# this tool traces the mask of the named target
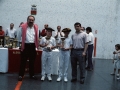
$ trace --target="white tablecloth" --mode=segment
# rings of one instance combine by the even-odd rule
[[[0,48],[0,72],[4,73],[8,72],[8,48]]]
[[[52,51],[52,63],[51,74],[54,75],[58,75],[59,62],[59,51],[60,50],[56,49]],[[46,66],[46,73],[48,69]]]

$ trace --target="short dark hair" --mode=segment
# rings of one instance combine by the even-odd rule
[[[81,28],[81,24],[78,22],[77,21],[74,25],[74,26],[79,25]]]
[[[116,48],[120,49],[120,44],[116,44],[115,47],[118,47]]]
[[[87,27],[86,30],[87,31],[92,32],[92,28],[91,27]]]
[[[60,27],[61,29],[61,26],[57,26],[57,28]]]
[[[28,21],[29,17],[33,17],[35,21],[35,17],[33,15],[29,15],[27,18]]]
[[[0,26],[1,29],[3,27],[1,26]]]

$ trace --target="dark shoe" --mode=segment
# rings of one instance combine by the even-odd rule
[[[86,70],[91,71],[94,70],[92,69],[94,68],[90,68]]]
[[[84,68],[87,69],[89,69],[89,67]]]
[[[29,78],[36,80],[37,80],[37,77],[33,76],[32,76]]]
[[[76,79],[71,79],[71,82],[76,82],[78,80]]]
[[[22,81],[23,77],[21,76],[19,76],[18,79],[18,81]]]
[[[80,84],[84,84],[84,79],[81,79],[80,82]]]

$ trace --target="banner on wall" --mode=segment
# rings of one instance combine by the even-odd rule
[[[30,5],[32,6],[31,9],[31,15],[36,15],[37,13],[37,7],[36,6],[38,5]]]

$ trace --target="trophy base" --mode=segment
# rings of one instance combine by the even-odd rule
[[[1,46],[0,44],[0,48],[3,48],[2,44]]]
[[[4,48],[8,48],[8,45],[5,45]]]

